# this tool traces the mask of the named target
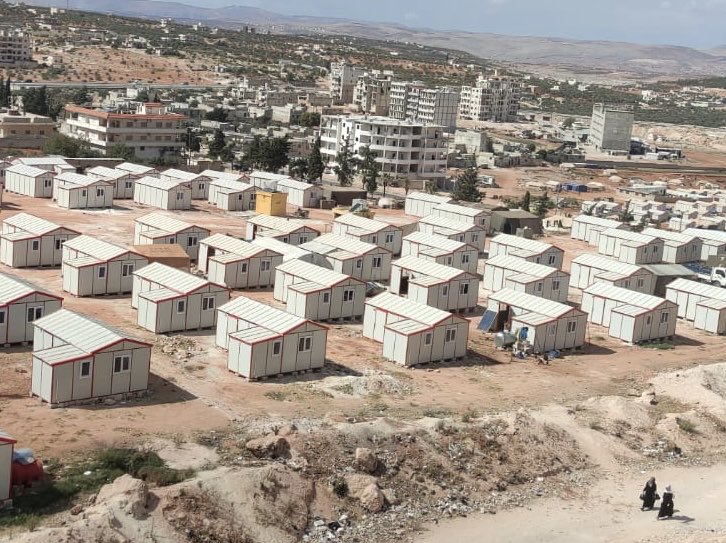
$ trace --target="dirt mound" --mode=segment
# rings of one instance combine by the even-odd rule
[[[707,366],[701,366],[682,371],[659,375],[651,381],[652,387],[657,397],[666,396],[687,405],[695,405],[701,410],[708,412],[726,422],[726,363]]]

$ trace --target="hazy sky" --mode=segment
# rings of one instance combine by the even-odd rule
[[[684,45],[703,47],[726,45],[726,0],[357,0],[178,0],[189,4],[219,7],[232,4],[254,6],[289,15],[305,15],[338,17],[362,20],[396,22],[415,27],[428,27],[440,29],[455,29],[510,34]]]

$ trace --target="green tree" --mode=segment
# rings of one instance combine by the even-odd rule
[[[289,175],[296,179],[305,180],[308,178],[308,160],[304,158],[296,158],[290,161],[289,170]]]
[[[301,114],[299,121],[299,125],[305,127],[316,127],[320,126],[321,117],[320,113],[314,112],[305,112]]]
[[[228,114],[227,111],[221,108],[214,108],[213,110],[206,113],[205,118],[206,120],[222,122],[226,122],[228,118]]]
[[[308,178],[311,180],[321,180],[325,169],[325,166],[320,149],[321,145],[321,139],[318,137],[315,142],[311,154],[308,158]]]
[[[568,129],[572,128],[574,124],[575,120],[573,117],[567,117],[562,123],[562,127]]]
[[[88,90],[85,86],[81,88],[74,91],[70,98],[71,102],[77,105],[81,105],[85,104],[88,100]]]
[[[531,153],[534,153],[536,149],[536,144],[532,142],[531,142],[526,145],[527,150]]]
[[[454,190],[451,195],[455,200],[469,202],[481,202],[481,194],[477,187],[478,173],[475,168],[468,168],[458,176]]]
[[[526,191],[520,203],[520,208],[525,211],[529,212],[530,210],[531,199],[531,195],[529,191]]]
[[[62,134],[54,134],[44,143],[43,150],[45,154],[54,155],[60,155],[72,158],[96,157],[100,156],[100,153],[92,149],[88,141],[71,138]]]
[[[264,158],[264,170],[271,172],[276,172],[278,171],[289,163],[289,156],[290,144],[289,139],[286,135],[285,137],[278,137],[268,138],[265,143],[263,156]]]
[[[7,101],[6,90],[5,86],[4,77],[0,75],[0,107],[4,107],[6,105]]]
[[[220,129],[215,130],[213,138],[208,147],[208,156],[212,158],[218,158],[224,149],[226,145],[225,137],[223,132]]]
[[[337,165],[334,167],[334,171],[341,186],[350,186],[352,183],[355,171],[355,160],[352,154],[349,138],[346,138],[345,142],[336,156]]]
[[[134,149],[124,144],[119,142],[114,144],[107,149],[106,154],[107,158],[118,158],[123,159],[128,162],[129,161],[133,161],[135,158],[135,153]]]
[[[532,212],[541,218],[544,218],[549,210],[554,208],[555,204],[548,196],[547,192],[544,192],[543,194],[535,198],[532,203]]]
[[[386,194],[387,187],[391,180],[393,179],[390,173],[386,172],[381,176],[383,187],[383,198],[384,196],[385,198]]]
[[[366,146],[361,149],[360,154],[361,157],[359,169],[362,175],[363,186],[368,194],[374,194],[379,186],[377,182],[380,170],[380,166],[376,160],[377,156],[376,152],[371,150],[369,146]]]
[[[49,116],[49,101],[47,93],[47,89],[44,85],[38,88],[31,88],[26,90],[23,95],[23,104],[25,111],[39,115]]]
[[[223,162],[229,162],[233,167],[234,157],[235,159],[234,144],[227,144],[222,150],[219,154],[219,159]]]

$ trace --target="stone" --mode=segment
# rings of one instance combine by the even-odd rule
[[[386,501],[390,505],[396,505],[400,504],[400,500],[393,489],[383,489],[382,491]]]
[[[371,484],[364,488],[358,497],[359,500],[364,508],[372,513],[376,513],[382,511],[385,505],[385,497],[383,493],[376,484]]]
[[[71,515],[76,516],[80,514],[83,510],[83,507],[80,505],[75,505],[75,506],[71,508],[70,513]]]
[[[297,433],[298,429],[296,425],[294,424],[289,424],[282,426],[277,433],[277,435],[285,437],[290,436]]]
[[[290,446],[288,441],[282,436],[278,436],[271,434],[266,436],[250,440],[244,445],[256,458],[290,458]]]
[[[375,472],[379,466],[379,462],[373,451],[367,448],[357,448],[355,451],[355,462],[359,470],[370,474]]]
[[[374,476],[359,474],[346,474],[344,478],[349,490],[349,495],[357,499],[364,489],[372,484],[377,485],[377,480]]]
[[[129,475],[125,474],[117,478],[113,483],[106,485],[100,489],[96,499],[96,503],[102,503],[115,504],[120,508],[138,520],[146,518],[147,514],[147,508],[149,496],[148,491],[148,485],[142,480],[136,479]]]

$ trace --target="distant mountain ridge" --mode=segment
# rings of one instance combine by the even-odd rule
[[[683,46],[634,44],[624,42],[592,41],[530,36],[515,36],[459,31],[446,31],[407,27],[399,24],[363,22],[343,19],[284,15],[258,8],[245,6],[230,6],[218,8],[207,8],[167,1],[71,0],[72,9],[146,18],[170,17],[180,22],[202,22],[225,28],[235,28],[245,24],[275,27],[275,32],[340,34],[375,39],[414,42],[430,46],[461,50],[485,58],[506,62],[571,69],[576,72],[591,73],[608,72],[646,76],[669,76],[726,75],[726,46],[703,50]],[[65,2],[53,0],[27,0],[28,4],[43,6],[59,6]]]

